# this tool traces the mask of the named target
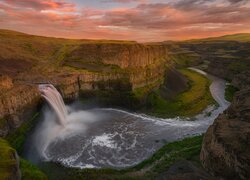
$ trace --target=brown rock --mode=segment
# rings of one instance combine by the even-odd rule
[[[212,126],[210,126],[204,137],[202,148],[200,156],[203,166],[211,173],[217,176],[223,177],[227,179],[250,179],[250,88],[243,90],[239,91],[234,98],[232,103],[230,107],[222,114],[216,119]]]
[[[8,132],[19,127],[22,123],[23,122],[28,119],[33,112],[40,98],[40,95],[36,87],[28,85],[14,85],[11,89],[4,93],[0,96],[0,136],[5,136],[9,133]]]
[[[11,89],[13,86],[12,80],[9,76],[3,75],[0,74],[0,92],[2,92],[2,93],[7,90]]]

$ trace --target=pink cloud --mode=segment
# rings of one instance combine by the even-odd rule
[[[3,2],[13,7],[18,8],[31,8],[37,10],[53,10],[70,11],[74,11],[75,9],[75,5],[71,3],[67,3],[63,1],[45,0],[3,0]]]
[[[33,34],[70,38],[83,38],[106,39],[122,39],[144,41],[162,41],[170,39],[178,40],[183,39],[204,37],[220,35],[232,33],[246,32],[250,32],[250,7],[245,4],[244,0],[222,4],[213,3],[208,5],[206,0],[192,0],[172,1],[172,3],[141,3],[135,7],[131,8],[126,8],[122,7],[109,10],[103,10],[90,8],[76,9],[76,5],[65,1],[51,0],[26,0],[22,1],[16,0],[3,0],[0,4],[0,28],[5,28],[27,32]]]

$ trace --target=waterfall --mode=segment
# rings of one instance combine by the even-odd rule
[[[58,121],[60,125],[65,126],[67,114],[67,110],[61,95],[53,85],[49,84],[40,84],[38,87],[40,92],[41,92],[42,97],[47,101],[56,114],[58,118]]]

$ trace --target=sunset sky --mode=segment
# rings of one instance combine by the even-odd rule
[[[153,41],[178,40],[216,36],[227,34],[240,33],[250,33],[250,0],[0,0],[0,29],[10,29],[32,34],[57,37],[87,39],[110,39],[135,40],[140,42]]]

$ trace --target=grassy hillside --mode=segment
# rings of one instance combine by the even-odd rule
[[[78,40],[58,38],[45,37],[25,34],[23,33],[7,30],[0,30],[0,73],[7,74],[13,76],[25,71],[31,71],[34,73],[40,71],[45,74],[50,70],[52,71],[57,68],[69,53],[75,49],[77,49],[80,45],[89,44],[101,45],[104,44],[120,44],[118,45],[127,44],[125,45],[133,44],[137,43],[133,41],[126,41],[104,40]],[[88,62],[85,66],[88,67]]]
[[[206,41],[232,41],[245,42],[249,42],[250,40],[250,33],[240,33],[238,34],[226,35],[218,37],[213,37],[201,39],[195,39],[185,41],[187,42],[193,42],[197,41],[197,42],[201,41],[199,42]]]

